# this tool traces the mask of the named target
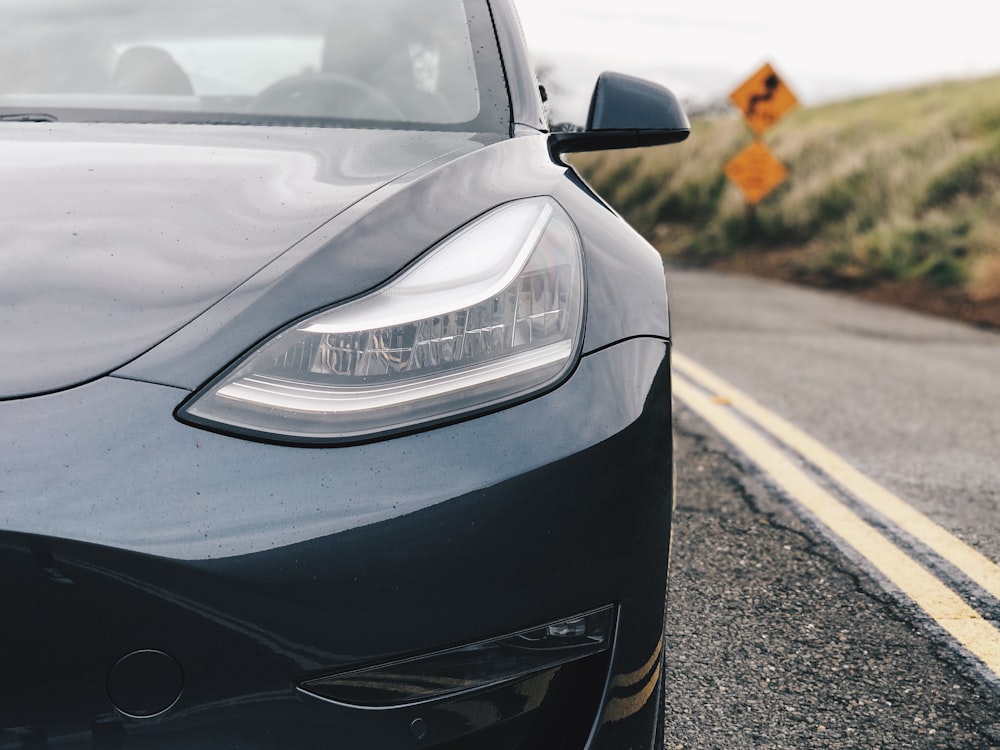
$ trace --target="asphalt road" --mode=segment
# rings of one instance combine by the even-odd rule
[[[668,275],[675,347],[820,440],[866,474],[901,496],[952,532],[995,560],[1000,560],[1000,334],[926,316],[858,301],[846,296],[728,275],[676,270]]]
[[[667,748],[1000,748],[1000,682],[928,615],[838,542],[770,476],[679,398],[675,423],[678,490],[668,632]],[[732,276],[674,270],[669,276],[675,348],[797,426],[993,562],[1000,561],[1000,335],[832,295]],[[890,536],[887,548],[896,545],[971,602],[987,631],[997,624],[997,601],[918,545],[906,546],[906,535]]]

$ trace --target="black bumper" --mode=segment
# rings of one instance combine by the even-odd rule
[[[662,339],[636,338],[588,355],[565,385],[540,398],[490,415],[418,434],[354,447],[306,449],[254,443],[205,432],[178,423],[170,416],[184,391],[110,377],[60,394],[1,404],[0,567],[4,613],[0,627],[0,748],[44,747],[255,748],[642,748],[650,746],[658,709],[662,627],[672,501],[669,347]],[[608,651],[499,685],[432,702],[362,710],[321,700],[299,689],[310,678],[446,649],[557,621],[613,604],[616,619]],[[180,695],[158,715],[136,719],[121,711],[129,699],[109,695],[109,674],[122,657],[140,651],[163,652],[181,671]],[[148,680],[170,699],[175,673],[153,669]]]

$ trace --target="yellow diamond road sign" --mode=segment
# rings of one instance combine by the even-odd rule
[[[740,110],[752,131],[758,136],[798,104],[798,100],[769,63],[765,65],[729,95],[730,102]]]
[[[783,182],[787,177],[787,169],[761,142],[755,141],[732,159],[725,167],[725,175],[741,189],[748,203],[755,205]]]

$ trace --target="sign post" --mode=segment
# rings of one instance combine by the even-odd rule
[[[751,223],[755,220],[754,207],[784,181],[789,173],[784,166],[761,141],[762,134],[799,103],[796,97],[770,64],[766,64],[730,94],[730,102],[740,110],[748,126],[754,135],[754,142],[734,157],[725,167],[725,174],[743,193],[748,205],[748,219]]]

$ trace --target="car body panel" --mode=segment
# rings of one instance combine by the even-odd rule
[[[360,199],[425,163],[482,147],[470,134],[383,130],[297,129],[145,125],[30,124],[8,123],[0,144],[0,161],[5,177],[0,183],[5,240],[0,251],[0,372],[0,398],[11,398],[73,386],[112,371],[160,342],[255,274],[274,259]],[[363,258],[382,276],[395,269],[370,253]]]
[[[504,64],[504,70],[510,99],[513,127],[522,126],[539,131],[548,131],[548,125],[537,79],[534,75],[525,50],[521,25],[515,7],[507,2],[492,3],[492,11],[497,32],[497,39]]]
[[[62,393],[0,404],[5,458],[0,566],[6,571],[6,602],[18,616],[3,618],[5,643],[40,637],[53,647],[43,652],[4,649],[3,676],[12,698],[0,705],[0,729],[11,729],[10,719],[44,730],[50,747],[73,747],[91,741],[92,726],[114,723],[124,734],[199,744],[204,738],[241,736],[231,721],[264,728],[272,721],[301,741],[316,742],[327,732],[362,738],[392,724],[387,715],[374,726],[366,713],[337,711],[286,689],[288,679],[459,643],[469,631],[489,635],[526,627],[578,610],[618,603],[621,619],[611,674],[632,674],[646,663],[659,640],[666,566],[671,486],[668,346],[662,340],[640,337],[585,356],[570,383],[526,405],[392,441],[326,451],[251,443],[190,428],[168,417],[176,389],[110,378]],[[118,716],[103,690],[93,691],[120,657],[139,648],[169,652],[183,667],[186,686],[176,707],[158,719],[133,720]],[[623,680],[617,693],[634,697],[610,713],[605,732],[623,731],[626,706],[638,711],[648,703],[634,698],[650,685],[648,670],[633,681]],[[32,458],[41,452],[58,458],[43,475]],[[31,678],[36,671],[61,677],[41,684]],[[258,737],[256,747],[281,747],[280,741]],[[0,734],[0,747],[16,747],[13,734]],[[352,747],[379,747],[377,740],[360,740]],[[498,445],[496,435],[518,435]]]
[[[531,195],[551,195],[563,204],[581,226],[586,264],[591,270],[588,295],[590,309],[585,328],[584,351],[593,351],[632,335],[670,336],[661,260],[649,245],[587,189],[573,173],[549,160],[543,134],[504,140],[414,173],[390,185],[351,207],[262,271],[212,309],[163,344],[117,372],[120,376],[193,390],[276,330],[310,313],[353,298],[382,284],[459,226],[502,203]],[[649,299],[649,306],[630,306],[609,317],[603,310],[619,295],[622,282],[635,288],[637,299]]]
[[[611,383],[637,377],[650,378],[655,370],[648,362],[620,361],[621,374],[611,371],[606,358],[585,356],[569,384],[533,401],[489,416],[390,440],[330,450],[289,447],[252,442],[200,430],[174,420],[172,410],[185,395],[184,391],[111,377],[60,393],[0,403],[3,425],[4,483],[0,495],[0,525],[11,531],[52,536],[182,559],[206,559],[248,554],[334,534],[423,509],[441,500],[478,491],[534,470],[618,434],[640,416],[651,382],[642,382],[596,404],[587,404],[588,395]],[[488,438],[493,433],[524,435],[524,445],[505,447],[503,455],[495,456]],[[420,481],[426,455],[444,454],[441,470],[434,470],[433,481]],[[451,472],[448,445],[460,446],[459,465]],[[39,454],[60,465],[47,472],[38,472]],[[599,363],[605,363],[599,378],[590,374]],[[162,415],[151,421],[145,412]]]
[[[544,112],[509,0],[467,0],[485,76],[481,133],[338,123],[183,124],[99,123],[0,122],[5,234],[0,240],[0,266],[20,268],[19,281],[0,277],[1,353],[0,432],[0,750],[34,748],[299,748],[481,750],[649,750],[663,715],[663,617],[673,503],[669,316],[660,256],[551,152]],[[379,289],[468,223],[507,202],[547,195],[564,209],[579,236],[585,279],[583,338],[568,373],[539,391],[428,427],[330,448],[226,434],[181,422],[176,410],[235,362],[296,321]],[[306,692],[313,681],[419,660],[564,622],[607,611],[611,627],[596,653],[493,682],[488,661],[478,686],[425,701],[395,701],[375,708],[347,705]],[[487,40],[486,10],[498,27]]]

